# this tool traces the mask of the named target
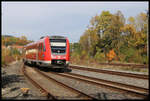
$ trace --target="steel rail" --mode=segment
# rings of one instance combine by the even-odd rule
[[[115,63],[98,63],[101,65],[108,65],[121,66],[130,66],[136,68],[147,68],[148,66],[149,65],[141,64],[127,64]]]
[[[129,89],[126,88],[118,87],[118,85],[114,85],[113,83],[113,85],[108,83],[107,81],[107,83],[102,81],[100,82],[98,82],[91,80],[88,79],[83,76],[85,78],[81,78],[81,75],[80,78],[78,74],[78,78],[76,74],[76,77],[74,74],[74,76],[69,73],[67,73],[63,74],[50,72],[50,73],[61,76],[73,79],[82,81],[88,83],[94,84],[95,85],[107,87],[107,88],[112,89],[118,91],[125,92],[129,94],[131,94],[135,96],[139,96],[143,98],[145,98],[149,95],[146,94],[147,90],[145,91],[146,90],[142,90],[143,92],[142,93],[140,92],[134,91],[128,88]],[[139,90],[138,86],[137,89]]]
[[[91,77],[83,75],[72,73],[65,73],[67,74],[80,77],[87,79],[96,81],[101,82],[102,82],[114,85],[115,86],[120,86],[122,88],[123,86],[125,90],[126,89],[137,90],[139,92],[148,93],[149,91],[149,89],[145,88],[132,85],[126,84],[121,83],[107,80],[97,78],[93,77]]]
[[[25,68],[25,66],[23,64],[22,71],[24,75],[36,88],[40,89],[41,93],[45,95],[47,99],[50,99],[57,100],[54,95],[53,95],[41,86],[36,82],[28,75],[27,74]]]
[[[104,70],[100,69],[90,68],[86,67],[85,69],[85,67],[73,66],[69,66],[69,68],[83,70],[90,71],[94,72],[103,73],[114,75],[116,75],[128,77],[136,78],[140,79],[144,79],[148,80],[149,78],[149,76],[147,75],[141,74],[137,74],[122,72],[114,71],[108,70]]]
[[[62,86],[78,94],[80,94],[87,98],[91,100],[95,99],[96,101],[96,98],[90,96],[78,90],[67,85],[61,82],[54,79],[42,72],[37,69],[34,68],[34,70],[40,74],[45,77],[49,80],[51,80],[57,83],[57,84]]]

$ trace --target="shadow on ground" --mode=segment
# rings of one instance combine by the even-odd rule
[[[13,74],[7,75],[6,74],[2,76],[2,86],[0,87],[5,88],[7,87],[5,86],[9,86],[7,85],[18,82],[24,82],[24,79],[22,75]]]
[[[70,72],[73,71],[69,68],[53,68],[49,67],[37,66],[38,65],[34,66],[36,65],[26,64],[28,66],[39,69],[40,70],[46,72],[52,72],[61,73]]]

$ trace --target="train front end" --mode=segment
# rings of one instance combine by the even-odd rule
[[[52,65],[56,65],[68,67],[69,63],[69,40],[67,38],[60,36],[52,36],[49,38],[51,53],[51,63]]]

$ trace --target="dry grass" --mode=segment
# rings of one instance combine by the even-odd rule
[[[18,59],[21,59],[21,57],[22,56],[18,55],[11,54],[11,50],[4,48],[2,50],[2,57],[1,61],[2,63],[2,67],[5,67],[9,64],[14,61],[16,61],[16,57],[18,57]]]

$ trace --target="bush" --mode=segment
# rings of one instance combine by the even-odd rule
[[[2,61],[1,59],[2,66],[8,65],[10,63],[16,60],[16,57],[18,57],[18,59],[21,59],[21,55],[19,51],[16,49],[9,49],[6,48],[2,49]]]
[[[72,57],[70,59],[71,63],[78,63],[80,61],[80,57],[79,54],[78,54],[74,52],[73,52],[70,57]]]
[[[142,63],[144,64],[148,64],[148,58],[145,54],[143,57],[142,55]]]
[[[4,60],[4,56],[2,56],[2,61],[1,59],[2,66],[6,65],[6,62]]]
[[[105,56],[105,54],[100,52],[97,52],[94,58],[96,59],[94,60],[97,60],[99,62],[105,62],[106,61]]]
[[[11,57],[13,55],[21,55],[21,54],[16,48],[12,48],[14,49],[11,49],[10,53]]]

